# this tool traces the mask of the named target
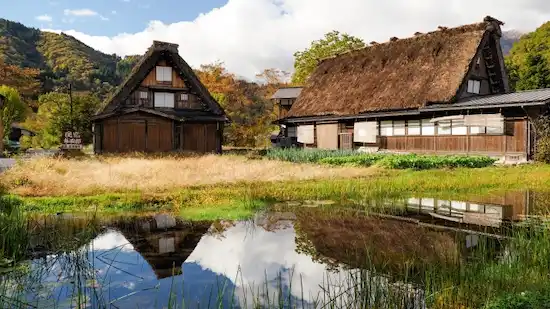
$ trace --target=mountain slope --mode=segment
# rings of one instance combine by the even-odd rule
[[[0,18],[0,56],[6,64],[11,64],[23,67],[39,68],[42,72],[42,78],[45,84],[45,89],[71,81],[77,90],[89,90],[98,84],[107,83],[114,85],[120,83],[121,76],[117,75],[117,63],[121,60],[118,56],[104,54],[88,46],[71,36],[41,31],[37,29],[27,27],[21,24]]]
[[[510,51],[515,43],[519,41],[523,34],[523,33],[514,30],[511,30],[507,31],[503,31],[503,35],[501,39],[501,44],[504,56],[505,55],[507,55]]]

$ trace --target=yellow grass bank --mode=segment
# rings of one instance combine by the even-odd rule
[[[44,158],[22,161],[0,176],[0,181],[12,193],[24,196],[43,196],[88,195],[137,191],[144,193],[159,193],[172,191],[186,187],[247,182],[253,183],[264,182],[363,177],[376,173],[374,168],[332,167],[264,160],[253,160],[238,156],[210,156],[180,158],[174,157],[152,158],[109,157],[79,160]]]

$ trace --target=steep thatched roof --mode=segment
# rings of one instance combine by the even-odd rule
[[[493,31],[499,34],[501,22],[487,16],[484,22],[453,28],[444,28],[440,30],[404,39],[393,39],[389,42],[381,44],[374,44],[365,48],[340,55],[336,57],[323,60],[313,73],[299,97],[286,117],[297,117],[339,115],[354,115],[368,112],[413,109],[425,106],[428,102],[444,103],[454,99],[470,67],[484,37]]]
[[[160,59],[164,59],[176,69],[176,71],[186,83],[206,104],[212,113],[219,115],[225,115],[224,110],[212,96],[193,71],[192,69],[178,53],[178,45],[170,43],[158,41],[154,41],[152,45],[136,64],[127,78],[113,93],[104,103],[104,107],[99,115],[115,112],[135,89],[137,89],[148,74],[155,66]]]

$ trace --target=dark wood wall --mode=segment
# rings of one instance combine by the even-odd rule
[[[169,119],[141,113],[134,113],[110,118],[96,122],[94,127],[95,141],[94,150],[97,152],[109,153],[140,152],[169,152],[173,151],[178,152],[217,153],[221,153],[221,141],[222,131],[219,129],[222,124],[212,123],[187,123],[181,124]],[[174,138],[179,138],[179,141],[175,141]]]
[[[506,119],[505,124],[505,135],[471,135],[455,136],[451,135],[421,136],[398,136],[378,137],[379,148],[396,151],[406,151],[434,153],[443,153],[500,154],[527,154],[527,127],[528,123],[526,119]]]

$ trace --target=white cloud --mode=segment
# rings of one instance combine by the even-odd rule
[[[102,15],[99,15],[99,18],[104,21],[108,21],[109,19],[109,18]]]
[[[113,37],[88,35],[75,30],[63,29],[65,33],[73,35],[87,44],[104,52],[125,55],[143,53],[153,40],[164,40],[180,44],[180,54],[193,66],[220,60],[224,61],[229,71],[251,78],[266,68],[274,67],[289,71],[293,70],[293,52],[306,48],[312,40],[318,39],[331,30],[339,30],[362,38],[366,42],[374,41],[383,42],[394,36],[407,37],[418,31],[424,32],[437,29],[439,25],[451,27],[480,21],[488,14],[506,22],[505,29],[532,30],[550,19],[550,2],[545,0],[485,0],[451,0],[444,2],[437,0],[387,0],[382,2],[359,0],[229,0],[227,4],[199,16],[195,20],[166,24],[160,21],[150,21],[145,30],[135,33],[121,33]]]
[[[54,19],[50,16],[46,14],[44,15],[36,16],[35,19],[39,21],[48,22],[52,22],[53,20]]]
[[[118,13],[116,12],[118,11],[115,10],[111,11],[112,16],[113,15],[116,15]]]
[[[123,0],[123,2],[127,2],[127,3],[131,1],[129,0]]]
[[[98,14],[98,13],[90,9],[75,9],[73,10],[69,9],[65,9],[64,11],[64,15],[69,16],[97,16]]]

